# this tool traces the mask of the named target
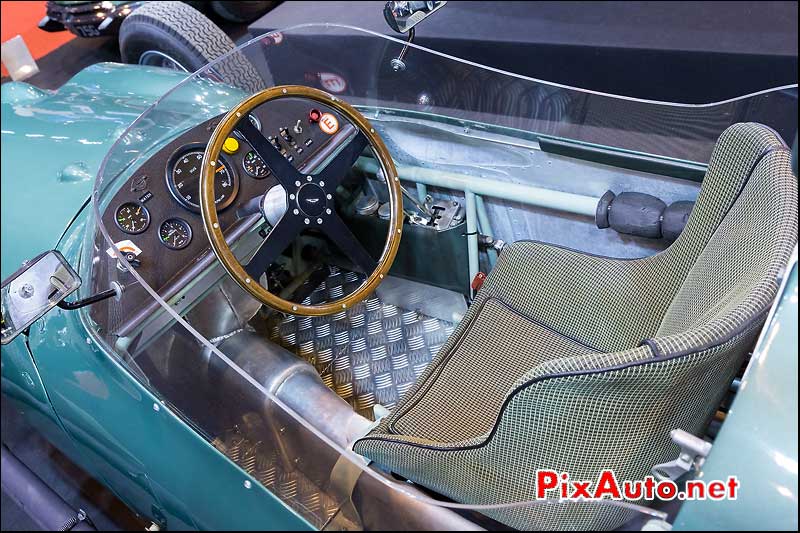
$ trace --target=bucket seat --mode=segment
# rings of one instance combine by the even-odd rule
[[[613,468],[619,480],[643,480],[655,465],[675,459],[680,449],[670,440],[670,431],[679,428],[701,437],[760,330],[778,290],[780,278],[797,242],[797,182],[792,172],[790,151],[775,132],[757,123],[740,123],[727,128],[715,146],[699,196],[684,231],[672,245],[654,256],[631,260],[600,257],[534,241],[523,241],[507,246],[458,328],[408,394],[369,434],[354,443],[354,450],[390,470],[459,503],[493,504],[534,500],[535,474],[540,468],[568,472],[572,480],[595,480],[602,469]],[[518,529],[608,529],[620,526],[631,516],[629,511],[592,501],[566,505],[536,505],[485,510],[484,514]]]

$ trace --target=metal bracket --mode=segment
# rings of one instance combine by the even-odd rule
[[[408,38],[401,51],[399,55],[395,58],[390,61],[390,64],[393,70],[397,72],[403,72],[406,68],[406,64],[404,60],[407,53],[409,47],[409,43],[413,41],[415,34],[414,28],[411,28],[408,32]]]
[[[429,204],[429,208],[432,215],[429,225],[433,226],[438,231],[443,231],[462,222],[463,218],[462,208],[458,201],[443,201],[441,202],[433,202]]]
[[[712,447],[712,444],[685,431],[680,429],[675,429],[670,432],[671,440],[681,448],[678,458],[672,461],[655,465],[651,471],[656,480],[660,481],[668,479],[675,481],[694,468],[699,469]]]

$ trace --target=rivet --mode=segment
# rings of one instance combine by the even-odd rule
[[[295,195],[293,193],[289,195],[290,200],[294,200],[295,199]]]
[[[251,283],[251,279],[250,278],[246,278],[246,283],[249,284]]]
[[[304,222],[306,225],[310,224],[310,222],[309,218],[305,218],[304,221]]]
[[[327,194],[326,197],[329,201],[330,200],[332,199],[332,195],[331,194]]]
[[[344,309],[346,308],[346,304],[343,303],[342,306],[343,310]]]
[[[252,485],[250,481],[248,480],[244,480],[244,486],[246,489],[250,489]]]
[[[215,161],[211,161],[210,164],[211,166],[215,166],[216,164],[216,162]]]
[[[323,223],[323,219],[321,218],[317,218],[317,224],[321,224]]]
[[[219,224],[215,222],[214,224],[213,222],[213,227],[215,228],[219,228]]]
[[[282,93],[285,94],[287,93],[287,89],[283,88],[285,89],[282,89]]]
[[[370,128],[370,133],[374,133],[374,129],[372,128]]]
[[[299,211],[298,209],[294,209],[293,212],[294,215],[299,215]]]
[[[236,114],[237,117],[241,117],[241,113],[237,111]]]
[[[399,177],[397,176],[395,176],[394,179],[394,181],[399,181]]]
[[[297,306],[295,305],[293,305],[292,308],[292,310],[296,311],[297,310]]]
[[[313,180],[313,177],[309,175],[309,176],[306,177],[307,181],[310,182]]]
[[[326,208],[326,214],[330,215],[331,213],[332,215],[332,210],[330,208]]]
[[[397,231],[398,234],[401,233],[401,229],[398,228]]]
[[[301,182],[299,180],[295,182],[295,186],[299,187],[301,186]]]
[[[320,181],[319,184],[320,187],[324,187],[325,186],[325,182],[324,181]]]
[[[379,276],[382,280],[384,278],[384,274],[379,274]]]
[[[154,403],[153,406],[153,410],[157,412],[161,411],[160,410],[160,405],[158,403]]]

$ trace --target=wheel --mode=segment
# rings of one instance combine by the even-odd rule
[[[210,3],[213,10],[218,16],[230,22],[243,23],[248,23],[253,21],[260,17],[274,7],[278,3],[274,1],[239,1],[235,2],[227,1],[212,1]]]
[[[122,60],[127,63],[160,66],[191,72],[196,71],[207,63],[228,52],[234,48],[234,43],[212,21],[190,6],[178,1],[149,2],[134,11],[124,20],[120,30],[119,40]]]
[[[126,18],[121,26],[119,40],[122,60],[127,63],[164,67],[189,72],[197,71],[208,63],[234,50],[235,44],[220,28],[204,15],[185,3],[176,1],[147,2]],[[213,74],[222,82],[254,92],[264,88],[263,80],[251,63],[241,53],[235,53],[213,67]]]

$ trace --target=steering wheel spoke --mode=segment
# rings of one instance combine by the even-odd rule
[[[334,213],[325,220],[325,224],[320,228],[339,248],[350,259],[355,263],[355,265],[368,275],[375,271],[378,265],[376,261],[351,231],[340,217]]]
[[[267,269],[294,240],[301,232],[302,226],[298,221],[297,217],[286,215],[272,229],[244,269],[256,282]]]
[[[266,164],[272,174],[284,188],[288,190],[294,187],[295,182],[301,179],[301,174],[267,139],[250,121],[247,117],[243,117],[238,123],[235,129],[239,132]]]
[[[334,194],[337,187],[353,166],[364,150],[369,144],[365,135],[357,130],[355,135],[320,172],[316,173],[316,177],[322,180],[326,183],[326,190]]]

